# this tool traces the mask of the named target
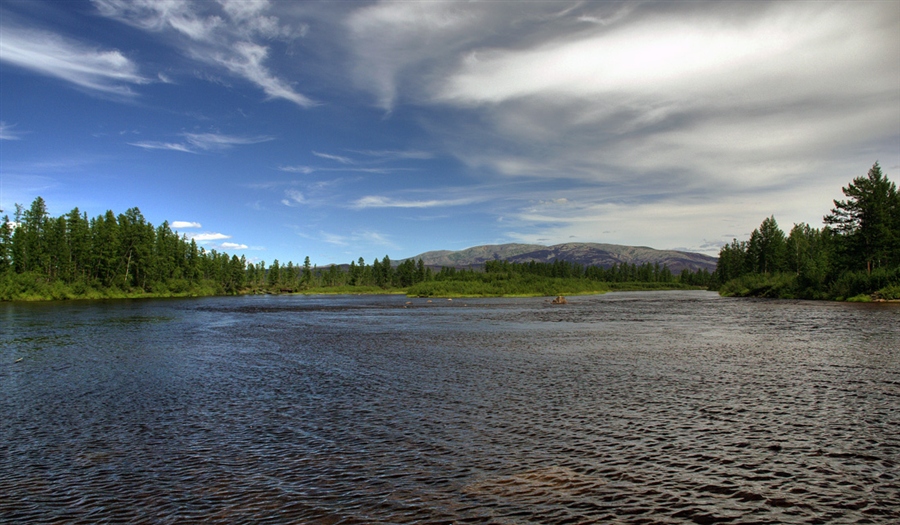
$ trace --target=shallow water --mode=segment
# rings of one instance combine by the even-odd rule
[[[0,305],[0,521],[7,523],[405,523],[897,523],[900,517],[900,305],[725,299],[708,292],[642,292],[571,298],[568,305],[550,305],[545,299],[413,300],[398,296],[256,297]]]

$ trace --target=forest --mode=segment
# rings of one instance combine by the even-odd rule
[[[446,267],[436,271],[419,261],[407,260],[395,265],[388,256],[368,263],[362,258],[345,265],[313,266],[307,256],[302,264],[258,261],[203,248],[193,240],[172,230],[166,221],[157,227],[148,222],[137,207],[117,215],[112,210],[91,219],[77,208],[62,216],[50,218],[45,201],[38,196],[28,209],[18,204],[13,218],[4,217],[0,223],[0,300],[50,300],[91,298],[173,297],[262,293],[405,293],[418,296],[548,295],[603,292],[613,289],[648,289],[710,286],[713,276],[709,271],[671,273],[666,266],[622,264],[609,268],[589,267],[567,262],[514,264],[503,261],[490,261],[481,269],[459,269]]]
[[[767,218],[752,232],[748,241],[733,241],[721,249],[714,279],[715,285],[722,295],[810,299],[830,299],[859,301],[900,299],[900,195],[895,184],[885,177],[877,161],[865,176],[854,178],[848,186],[841,188],[846,200],[835,200],[830,213],[823,218],[823,227],[817,228],[803,223],[794,225],[786,236],[772,215]]]

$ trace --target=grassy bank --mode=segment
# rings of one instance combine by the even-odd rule
[[[221,287],[210,281],[188,282],[184,280],[172,280],[154,285],[148,290],[140,288],[122,288],[114,286],[103,286],[96,282],[82,281],[67,283],[58,280],[50,281],[40,274],[32,273],[17,274],[7,273],[0,277],[0,301],[27,301],[121,299],[149,298],[192,297],[219,295],[224,293]]]
[[[789,299],[810,299],[864,302],[876,300],[900,300],[900,268],[891,270],[879,269],[870,272],[860,271],[843,273],[831,282],[809,280],[791,273],[749,274],[731,280],[720,286],[719,293],[724,296],[739,297],[755,297]]]
[[[664,290],[705,289],[677,283],[651,283],[633,282],[611,283],[580,279],[547,278],[528,283],[514,280],[499,280],[490,282],[472,281],[432,281],[415,285],[406,290],[407,295],[422,297],[528,297],[600,294],[615,291],[641,291]]]
[[[408,287],[389,287],[338,285],[291,289],[259,286],[242,288],[231,294],[213,281],[188,282],[184,280],[171,280],[150,286],[148,290],[137,288],[102,287],[99,283],[79,281],[69,284],[58,281],[50,281],[37,273],[23,274],[8,274],[0,278],[0,301],[96,300],[107,299],[167,298],[262,294],[403,294],[414,297],[536,297],[547,296],[600,294],[612,291],[638,291],[692,289],[704,289],[675,282],[671,283],[621,282],[611,283],[579,278],[550,278],[527,276],[500,279],[456,280],[436,280],[419,283]]]

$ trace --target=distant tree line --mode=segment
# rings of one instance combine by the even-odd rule
[[[13,218],[0,218],[0,300],[127,297],[144,296],[191,296],[270,292],[299,292],[315,290],[358,292],[374,292],[392,289],[410,289],[427,282],[490,283],[506,282],[498,290],[533,291],[539,288],[549,290],[563,281],[577,290],[593,288],[587,282],[680,284],[686,286],[707,286],[714,280],[711,272],[685,270],[676,276],[664,265],[646,263],[641,265],[623,263],[607,268],[582,265],[565,261],[517,263],[490,261],[477,270],[445,267],[436,272],[419,260],[408,259],[396,265],[387,256],[368,265],[362,257],[345,266],[314,267],[307,256],[302,264],[275,260],[269,265],[201,247],[193,240],[172,230],[166,221],[157,227],[147,221],[137,207],[117,215],[111,211],[92,218],[77,208],[59,217],[50,217],[43,198],[37,197],[28,208],[17,204]]]
[[[657,283],[672,283],[679,282],[688,285],[706,287],[712,283],[713,274],[704,268],[693,271],[686,268],[676,276],[665,264],[644,262],[640,265],[633,263],[615,263],[608,267],[593,265],[582,265],[574,262],[559,260],[547,263],[532,261],[524,263],[517,263],[499,260],[485,262],[484,271],[489,274],[528,275],[556,278],[581,278],[601,282],[619,283],[626,282]]]
[[[865,299],[873,296],[888,299],[900,299],[900,197],[895,184],[884,175],[877,161],[865,176],[856,178],[842,190],[847,200],[835,200],[832,212],[823,218],[824,227],[816,228],[804,223],[794,225],[787,236],[779,227],[773,215],[767,218],[752,232],[748,241],[734,241],[721,249],[714,280],[724,295],[808,298]]]
[[[639,265],[631,263],[619,263],[607,268],[596,266],[585,266],[574,262],[559,260],[548,262],[531,261],[520,263],[494,259],[477,268],[466,268],[442,267],[432,280],[414,285],[407,289],[407,294],[423,296],[454,296],[555,295],[564,294],[594,293],[618,290],[648,290],[698,288],[706,288],[712,281],[712,274],[707,270],[703,269],[692,272],[686,269],[676,276],[665,265],[646,263]]]

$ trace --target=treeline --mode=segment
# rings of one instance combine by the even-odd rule
[[[876,162],[865,177],[857,177],[842,191],[847,200],[834,200],[834,208],[823,218],[824,227],[816,228],[804,223],[794,225],[787,236],[779,227],[773,215],[766,219],[752,233],[748,241],[734,241],[721,249],[714,279],[721,293],[726,295],[845,300],[900,299],[900,196],[894,183],[887,179]]]
[[[0,300],[20,300],[162,296],[187,296],[318,291],[361,293],[395,290],[417,295],[467,294],[480,295],[575,293],[611,289],[596,283],[616,283],[620,290],[625,283],[646,283],[640,287],[631,285],[624,288],[708,286],[714,278],[707,270],[673,275],[666,266],[621,264],[606,268],[556,261],[551,263],[490,261],[481,270],[444,268],[437,273],[420,261],[407,260],[395,265],[387,255],[368,264],[362,257],[345,266],[314,267],[307,256],[302,264],[274,261],[270,265],[198,246],[196,242],[172,230],[166,221],[158,227],[148,222],[137,207],[117,215],[110,211],[91,219],[77,208],[59,217],[50,217],[44,199],[37,197],[28,209],[17,204],[13,219],[4,216],[0,223]]]
[[[408,295],[427,296],[475,296],[548,295],[569,294],[600,293],[615,290],[649,290],[695,288],[706,288],[712,281],[712,274],[704,269],[693,272],[686,269],[676,276],[665,265],[645,263],[641,265],[624,263],[605,268],[598,266],[586,266],[572,262],[560,260],[544,263],[533,261],[518,263],[500,260],[486,261],[482,267],[461,269],[445,266],[431,279],[409,287],[407,291]]]
[[[238,292],[245,278],[246,260],[198,247],[197,243],[173,232],[165,221],[159,228],[147,222],[137,207],[116,216],[111,210],[92,219],[76,208],[66,214],[55,218],[49,216],[43,198],[37,197],[28,209],[17,204],[13,221],[6,215],[0,224],[0,300],[83,297],[119,297],[144,294],[163,295],[209,295]]]
[[[486,274],[533,275],[542,277],[586,279],[593,281],[613,283],[635,282],[648,283],[680,283],[692,286],[708,287],[712,282],[713,274],[704,268],[693,272],[686,268],[677,275],[673,274],[667,265],[647,262],[640,265],[632,263],[616,263],[609,267],[591,265],[587,266],[573,262],[558,260],[548,263],[540,263],[533,261],[519,263],[498,260],[485,262],[484,269]]]
[[[417,261],[407,260],[395,266],[387,255],[382,260],[376,258],[371,264],[367,264],[362,257],[350,263],[345,269],[338,265],[330,265],[324,269],[312,266],[307,256],[302,266],[296,266],[291,262],[281,265],[277,259],[267,268],[264,262],[248,265],[246,285],[253,289],[287,292],[296,292],[324,288],[369,288],[382,289],[403,288],[432,279],[434,274],[433,270],[425,266],[421,258]]]
[[[381,290],[412,285],[432,278],[433,271],[421,262],[406,261],[394,266],[388,256],[367,265],[362,258],[350,264],[346,271],[337,265],[322,269],[312,266],[307,256],[303,264],[250,262],[246,258],[200,247],[195,241],[172,230],[167,222],[157,227],[147,221],[137,207],[118,215],[110,211],[91,219],[77,208],[59,217],[50,217],[44,200],[38,196],[27,209],[17,204],[13,220],[6,216],[0,220],[0,300],[17,300],[159,296],[195,296],[266,292],[296,292],[325,287],[352,287],[361,291],[368,287]]]

